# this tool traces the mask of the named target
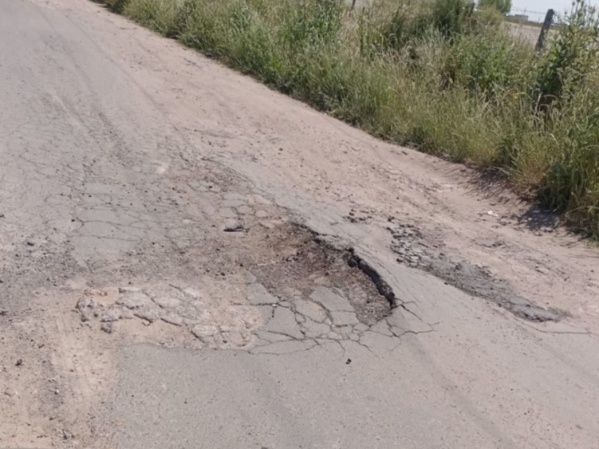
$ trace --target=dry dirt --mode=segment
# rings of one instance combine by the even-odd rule
[[[264,87],[192,51],[141,28],[89,1],[22,0],[0,3],[0,150],[3,160],[0,177],[0,448],[92,447],[245,447],[245,440],[221,440],[218,434],[198,440],[194,423],[177,432],[177,446],[169,430],[186,417],[176,400],[180,384],[201,409],[204,400],[185,376],[198,367],[196,357],[214,357],[212,367],[233,383],[261,387],[265,372],[281,372],[279,395],[294,404],[287,425],[305,429],[295,435],[265,411],[270,427],[253,423],[258,448],[271,435],[271,447],[363,447],[363,435],[382,448],[404,437],[404,447],[599,447],[598,404],[599,258],[597,249],[561,228],[557,218],[516,197],[498,183],[487,183],[467,168],[377,140]],[[344,404],[356,393],[357,408],[368,411],[363,430],[310,416],[301,400],[291,394],[301,385],[312,404],[331,393],[330,403],[312,407],[323,415],[351,413]],[[339,360],[348,371],[362,359],[361,376],[330,385],[328,361]],[[251,423],[254,411],[235,415],[236,406],[225,401],[217,411]],[[330,392],[345,386],[353,392],[341,398]],[[397,391],[410,409],[398,411]],[[142,433],[151,418],[156,432]],[[163,406],[160,417],[143,415]],[[241,423],[228,432],[243,434]],[[268,407],[279,407],[276,394]],[[251,381],[242,376],[257,372]]]
[[[512,35],[529,42],[533,45],[536,45],[540,34],[541,28],[540,26],[534,26],[530,25],[507,22],[505,24]],[[549,37],[552,33],[551,28],[546,38],[550,38]]]

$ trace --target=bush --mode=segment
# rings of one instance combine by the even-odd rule
[[[447,39],[455,38],[469,29],[473,12],[472,4],[466,0],[435,0],[431,2],[421,2],[413,3],[408,0],[400,3],[390,22],[384,25],[381,33],[384,37],[387,46],[398,50],[411,41],[422,37],[431,29],[439,32]]]
[[[493,8],[505,15],[509,14],[512,8],[512,4],[511,0],[479,0],[478,4],[479,8]]]
[[[521,43],[515,41],[505,34],[493,32],[494,33],[464,36],[448,51],[443,74],[448,84],[458,83],[475,93],[484,93],[487,99],[496,98],[507,90],[517,87],[523,76],[522,72],[527,68],[530,55],[529,49]]]
[[[534,86],[536,96],[541,106],[546,106],[556,102],[560,104],[567,100],[581,88],[585,78],[591,74],[597,66],[597,61],[599,57],[599,20],[595,9],[587,6],[585,0],[576,0],[571,14],[567,16],[564,24],[559,27],[556,38],[539,60],[537,80]]]

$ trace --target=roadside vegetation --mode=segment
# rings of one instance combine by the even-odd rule
[[[101,0],[111,8],[168,37],[176,39],[321,110],[384,139],[410,146],[504,176],[518,193],[538,199],[544,206],[563,213],[564,221],[574,229],[599,238],[599,45],[597,13],[582,0],[577,0],[545,50],[535,54],[530,43],[509,35],[502,14],[493,7],[473,9],[468,0],[394,1],[352,11],[339,0]]]

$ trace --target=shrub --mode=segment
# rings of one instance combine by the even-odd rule
[[[584,0],[575,0],[573,12],[566,17],[564,25],[560,26],[554,41],[540,58],[538,62],[538,73],[536,82],[534,86],[539,105],[546,106],[556,102],[563,102],[573,95],[581,86],[585,78],[591,73],[596,64],[599,57],[599,21],[595,8],[589,8]]]
[[[478,4],[479,8],[488,8],[490,7],[495,9],[501,13],[505,15],[511,11],[512,5],[511,0],[479,0]]]
[[[448,51],[443,74],[448,84],[458,83],[476,93],[483,93],[489,98],[496,97],[508,89],[517,87],[521,80],[523,70],[527,68],[530,51],[521,43],[515,41],[505,34],[494,32],[492,33],[462,36]]]

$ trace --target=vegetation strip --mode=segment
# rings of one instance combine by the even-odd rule
[[[339,0],[100,0],[112,9],[168,37],[174,38],[271,86],[374,135],[401,144],[405,144],[504,176],[518,193],[538,199],[544,206],[563,213],[564,222],[575,230],[599,238],[599,46],[597,13],[582,0],[577,0],[542,52],[534,52],[531,44],[509,34],[502,15],[492,7],[475,10],[468,0],[434,0],[426,2],[384,0],[369,8],[351,10]]]

